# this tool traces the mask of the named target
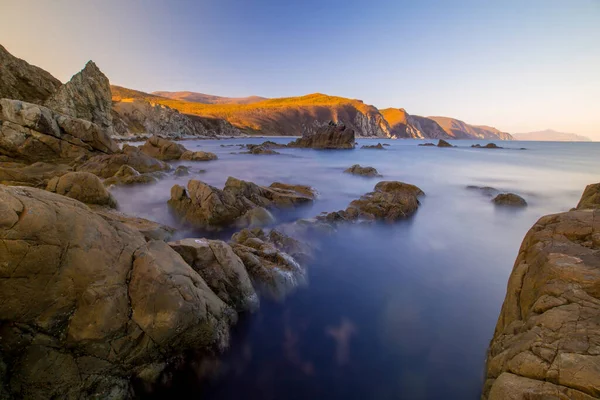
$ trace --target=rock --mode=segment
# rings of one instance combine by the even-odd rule
[[[175,228],[142,218],[132,216],[124,214],[115,210],[105,209],[98,210],[94,212],[106,220],[120,223],[142,234],[146,241],[156,240],[169,241],[175,231]]]
[[[269,148],[261,146],[255,146],[253,144],[250,150],[246,152],[242,152],[241,154],[253,154],[258,155],[262,154],[271,155],[280,154],[280,153]]]
[[[236,226],[242,228],[246,227],[250,228],[261,227],[267,226],[275,223],[276,219],[269,211],[262,207],[257,207],[249,210],[236,221]]]
[[[390,147],[391,145],[387,143],[384,143],[383,146]]]
[[[492,187],[486,186],[480,186],[470,185],[466,187],[466,189],[471,190],[479,191],[479,192],[488,197],[493,197],[499,194],[501,192],[500,191]]]
[[[364,176],[369,177],[379,177],[381,176],[375,168],[371,167],[363,167],[358,164],[354,164],[343,172],[347,173]]]
[[[385,149],[381,143],[376,144],[378,145],[365,145],[360,148],[362,149],[372,149],[385,150]]]
[[[213,153],[209,152],[199,151],[194,152],[190,151],[185,151],[182,155],[180,159],[182,160],[195,161],[210,161],[218,159],[217,155]]]
[[[600,182],[595,184],[591,184],[586,187],[582,196],[577,206],[577,209],[600,209]]]
[[[477,144],[470,146],[473,148],[494,149],[502,149],[503,147],[498,146],[494,143],[489,143],[484,146],[479,145],[481,144]]]
[[[190,180],[186,188],[176,185],[171,188],[171,197],[168,203],[171,208],[182,220],[197,226],[212,229],[218,229],[233,225],[247,212],[257,207],[272,208],[282,208],[293,207],[312,202],[314,196],[312,197],[292,189],[279,187],[264,187],[248,182],[229,177],[223,190],[218,189],[203,182],[195,180]]]
[[[55,193],[75,199],[87,204],[91,204],[111,207],[115,209],[117,205],[115,200],[109,192],[105,188],[103,184],[97,176],[86,172],[69,172],[61,176],[53,178],[49,181],[46,190]]]
[[[433,143],[428,143],[430,142],[426,143],[418,144],[418,146],[432,147],[436,147],[437,146]]]
[[[105,154],[111,154],[118,151],[118,146],[110,137],[110,132],[91,122],[66,116],[55,112],[45,107],[16,100],[0,99],[0,154],[16,159],[23,160],[30,163],[40,161],[63,162],[69,162],[86,155]]]
[[[41,188],[46,188],[49,180],[55,177],[59,177],[72,170],[70,166],[59,164],[52,164],[39,162],[29,165],[21,163],[0,162],[0,184],[15,186],[29,186]]]
[[[141,152],[154,158],[165,161],[179,160],[187,150],[184,146],[169,140],[161,138],[157,136],[151,136],[140,148]]]
[[[146,242],[142,234],[115,220],[106,220],[76,200],[34,188],[0,186],[0,241],[3,249],[0,253],[0,290],[3,300],[0,304],[0,353],[10,372],[10,389],[15,397],[32,398],[124,398],[128,392],[130,378],[148,367],[163,364],[187,351],[197,351],[211,347],[224,348],[228,339],[228,326],[236,320],[234,311],[218,298],[195,271],[163,241]]]
[[[258,148],[261,148],[265,150],[286,148],[288,146],[284,144],[280,144],[272,141],[266,141],[260,144],[251,144],[241,145],[242,148],[247,148],[251,153],[254,149]],[[220,146],[224,146],[226,145],[222,145]]]
[[[181,165],[177,167],[174,172],[174,175],[180,177],[189,175],[189,167]]]
[[[310,134],[306,134],[302,137],[288,144],[288,147],[303,148],[326,149],[353,149],[355,141],[355,134],[353,129],[347,127],[343,124],[337,124],[332,121],[329,124],[320,128],[314,133]]]
[[[285,251],[286,245],[289,250],[297,250],[303,246],[299,243],[277,231],[273,231],[267,236],[262,229],[244,230],[234,234],[230,243],[235,254],[239,256],[249,274],[255,288],[262,294],[274,300],[281,300],[291,293],[298,287],[306,283],[306,270],[292,256]]]
[[[19,100],[30,103],[40,104],[53,94],[62,84],[60,81],[44,70],[35,66],[31,65],[25,61],[13,56],[4,47],[0,45],[0,77],[0,98],[5,98]]]
[[[542,217],[525,236],[508,283],[507,292],[488,353],[486,368],[487,375],[482,398],[491,400],[506,399],[561,398],[585,399],[598,398],[600,391],[600,283],[600,210],[585,209],[566,212]]]
[[[47,107],[60,113],[73,117],[90,121],[104,129],[108,129],[112,134],[112,117],[111,113],[112,103],[112,98],[109,80],[91,60],[86,65],[83,70],[73,76],[70,81],[60,87],[44,104]]]
[[[299,193],[312,200],[316,198],[317,194],[316,190],[312,187],[307,185],[302,185],[288,184],[280,182],[275,182],[268,186],[270,187],[268,188],[273,189],[280,193],[284,194],[288,194],[291,196],[295,196]]]
[[[129,166],[141,173],[153,172],[170,170],[170,166],[166,163],[149,156],[143,153],[137,148],[132,146],[124,145],[123,149],[123,153],[110,155],[101,155],[93,157],[77,168],[80,171],[89,172],[103,178],[109,178],[118,173],[122,166]]]
[[[448,142],[442,139],[441,138],[438,142],[437,147],[455,147],[452,145]]]
[[[501,193],[496,196],[492,201],[497,205],[506,206],[519,207],[523,207],[527,206],[527,202],[521,197],[513,193]]]
[[[243,263],[228,244],[219,240],[195,239],[183,239],[169,244],[204,280],[216,295],[224,302],[238,311],[255,311],[259,305],[259,300]]]

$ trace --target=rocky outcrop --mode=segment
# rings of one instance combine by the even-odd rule
[[[363,149],[372,149],[381,150],[385,150],[385,147],[380,143],[376,144],[378,145],[364,145],[360,148]]]
[[[197,151],[194,152],[189,150],[184,152],[181,156],[180,160],[193,161],[212,161],[218,159],[217,155],[211,152]]]
[[[71,117],[57,113],[45,107],[16,100],[0,99],[0,155],[5,155],[12,158],[30,162],[42,161],[69,162],[83,156],[98,154],[111,154],[118,151],[118,145],[111,139],[108,131],[89,121]]]
[[[429,119],[434,121],[441,126],[448,135],[455,139],[471,139],[494,140],[512,140],[513,138],[510,134],[489,126],[479,125],[472,125],[458,119],[446,117],[428,117]]]
[[[116,201],[106,189],[100,179],[95,175],[85,172],[69,172],[59,177],[55,177],[50,180],[47,186],[46,190],[61,195],[78,200],[84,203],[109,207],[116,208]]]
[[[125,185],[146,184],[153,183],[157,182],[160,177],[161,172],[150,172],[142,174],[132,167],[128,165],[122,165],[116,173],[111,177],[104,180],[104,186],[119,185]]]
[[[12,55],[0,44],[0,98],[5,98],[24,101],[24,102],[40,104],[50,97],[62,84],[59,80],[55,78],[49,73],[42,69],[32,65]]]
[[[578,205],[577,206],[578,209],[600,209],[600,183],[595,184],[591,184],[586,187]]]
[[[482,398],[491,400],[510,399],[591,399],[600,397],[600,290],[600,210],[584,208],[542,217],[525,236],[508,282],[507,292],[488,353],[486,368],[487,374]]]
[[[243,263],[228,244],[218,240],[196,239],[183,239],[169,244],[204,280],[216,295],[224,302],[238,311],[255,311],[259,305],[259,300]]]
[[[354,130],[348,128],[343,124],[337,124],[331,121],[330,123],[318,130],[313,134],[304,135],[304,136],[288,144],[288,147],[321,149],[354,149],[355,135]]]
[[[60,87],[43,105],[58,112],[69,116],[75,118],[83,119],[95,123],[100,127],[108,130],[112,133],[112,116],[111,112],[112,104],[109,80],[91,60],[86,65],[83,70],[73,76],[70,81]]]
[[[452,145],[448,142],[442,139],[441,138],[438,142],[437,147],[455,147]]]
[[[132,146],[124,145],[122,153],[109,155],[103,155],[95,156],[86,161],[78,167],[79,171],[89,172],[103,178],[109,178],[115,176],[124,165],[131,167],[140,173],[144,173],[169,170],[170,166],[166,163],[149,156],[141,152],[139,148]]]
[[[513,193],[502,193],[494,197],[492,201],[497,205],[501,206],[518,207],[523,207],[527,206],[527,201],[520,196]]]
[[[235,319],[235,312],[215,295],[197,272],[163,241],[146,241],[141,233],[117,221],[105,219],[94,213],[81,202],[38,189],[0,186],[0,241],[4,251],[0,252],[0,290],[3,300],[0,304],[0,353],[7,368],[9,387],[13,394],[23,398],[129,398],[128,385],[132,376],[149,378],[151,371],[160,371],[170,358],[189,350],[205,349],[212,346],[223,348],[228,341],[228,327]]]
[[[158,240],[163,241],[167,241],[171,238],[175,231],[172,227],[142,218],[127,215],[112,209],[103,208],[94,210],[95,213],[104,219],[112,223],[118,222],[142,234],[146,241]]]
[[[223,190],[218,189],[203,182],[195,180],[190,180],[185,188],[179,185],[172,186],[171,197],[168,203],[173,212],[185,222],[198,226],[211,229],[217,229],[234,225],[239,219],[248,220],[242,216],[256,207],[271,208],[288,208],[312,202],[314,195],[310,195],[290,189],[273,186],[265,187],[231,177],[229,177]]]
[[[475,144],[471,146],[472,148],[491,149],[502,149],[503,147],[498,146],[494,143],[489,143],[483,146],[480,144]]]
[[[355,164],[350,167],[343,172],[347,173],[369,177],[379,177],[381,176],[375,168],[371,167],[363,167],[358,164]]]
[[[9,162],[0,162],[0,184],[14,186],[28,186],[40,188],[45,188],[51,178],[62,176],[73,169],[69,166],[61,164],[54,164],[39,162],[28,165],[28,164]]]
[[[435,139],[443,139],[452,138],[436,122],[428,118],[409,114],[402,108],[398,109],[394,108],[379,110],[390,126],[390,131],[389,136],[395,138]]]
[[[141,152],[157,159],[165,161],[179,160],[181,157],[187,150],[184,146],[175,142],[156,136],[151,136],[140,148]]]

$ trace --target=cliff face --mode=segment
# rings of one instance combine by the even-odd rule
[[[381,110],[382,115],[388,123],[390,127],[390,136],[397,138],[433,139],[452,139],[436,122],[428,118],[409,114],[402,108],[399,109],[391,108]]]
[[[590,399],[600,397],[600,198],[597,194],[600,184],[588,186],[577,209],[567,212],[543,217],[533,226],[524,239],[508,283],[506,296],[488,353],[487,364],[487,375],[482,398],[488,400],[549,398]]]
[[[13,56],[4,47],[0,45],[0,98],[6,98],[20,100],[31,103],[41,104],[55,92],[62,84],[59,80],[55,78],[49,73],[38,67],[31,65],[25,61]]]
[[[512,136],[508,133],[500,131],[497,129],[492,127],[481,125],[471,125],[460,120],[447,117],[439,117],[429,117],[428,118],[437,122],[448,135],[455,139],[473,139],[496,140],[513,140]]]

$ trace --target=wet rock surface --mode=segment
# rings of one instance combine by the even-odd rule
[[[366,166],[365,168],[358,164],[355,164],[350,167],[343,172],[361,176],[372,177],[379,177],[381,176],[375,168]]]
[[[304,135],[304,136],[288,144],[288,147],[323,149],[353,149],[355,145],[355,134],[353,129],[347,127],[343,124],[337,124],[331,121],[329,124],[320,128],[313,133]]]
[[[600,213],[598,209],[584,208],[543,217],[530,229],[523,241],[508,284],[506,295],[487,357],[487,375],[482,398],[491,400],[506,399],[559,398],[588,399],[597,398],[600,394],[600,282]]]

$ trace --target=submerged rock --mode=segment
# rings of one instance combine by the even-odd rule
[[[169,243],[171,247],[180,254],[183,258],[204,280],[216,295],[224,302],[238,311],[255,311],[259,305],[259,300],[243,263],[228,244],[219,240],[195,239],[185,239]]]
[[[185,176],[189,175],[189,167],[181,165],[177,167],[174,172],[174,175],[177,176],[182,177],[180,176]]]
[[[591,184],[586,187],[582,196],[577,206],[577,209],[600,209],[600,182],[595,184]]]
[[[600,390],[600,252],[600,210],[582,209],[541,217],[525,236],[508,283],[507,292],[489,349],[486,366],[487,374],[482,398],[491,400],[552,398],[587,399],[597,398]]]
[[[168,203],[171,208],[182,220],[197,226],[216,229],[233,225],[248,212],[257,207],[272,208],[280,208],[293,207],[312,202],[314,195],[310,196],[292,189],[279,187],[263,187],[252,183],[229,177],[223,190],[218,189],[203,182],[195,180],[190,180],[186,188],[176,185],[171,188],[171,197]]]
[[[372,149],[385,150],[385,149],[381,143],[376,144],[378,145],[364,145],[360,148],[363,149]]]
[[[242,154],[253,154],[257,155],[264,154],[269,155],[282,154],[278,152],[267,147],[265,147],[261,145],[248,145],[249,151],[245,152],[242,152]]]
[[[486,186],[480,186],[470,185],[466,187],[466,189],[471,190],[478,191],[482,193],[484,195],[488,197],[493,197],[499,194],[501,192],[500,191],[492,187]]]
[[[355,134],[353,129],[347,127],[343,124],[337,124],[332,121],[330,121],[328,125],[319,128],[316,132],[311,134],[307,133],[300,138],[288,144],[288,147],[324,149],[353,149],[355,141]]]
[[[479,144],[475,144],[470,147],[474,148],[493,149],[502,149],[503,147],[498,146],[494,143],[489,143],[483,146],[482,146]]]
[[[375,168],[371,167],[363,167],[358,164],[355,164],[350,167],[343,172],[347,173],[364,176],[369,177],[379,177],[381,176]]]
[[[455,147],[452,145],[448,142],[446,140],[440,139],[438,142],[437,147]]]
[[[418,144],[418,146],[432,147],[436,147],[437,146],[433,143],[428,142],[426,143]]]
[[[215,295],[200,276],[173,250],[164,242],[155,240],[147,242],[141,233],[117,221],[104,219],[76,200],[34,188],[0,186],[0,240],[5,250],[0,252],[0,290],[3,300],[0,304],[0,350],[9,371],[9,387],[15,396],[29,398],[122,398],[127,396],[130,378],[150,368],[159,368],[172,358],[186,351],[204,349],[212,346],[223,348],[228,342],[228,326],[235,321],[235,312]]]
[[[49,181],[46,190],[55,193],[75,199],[87,204],[91,204],[116,208],[117,204],[115,200],[112,196],[106,189],[100,179],[95,175],[85,172],[69,172],[61,176],[53,178]]]
[[[499,194],[492,200],[496,205],[505,206],[522,207],[527,206],[527,202],[522,197],[517,195],[513,193],[503,193]]]

